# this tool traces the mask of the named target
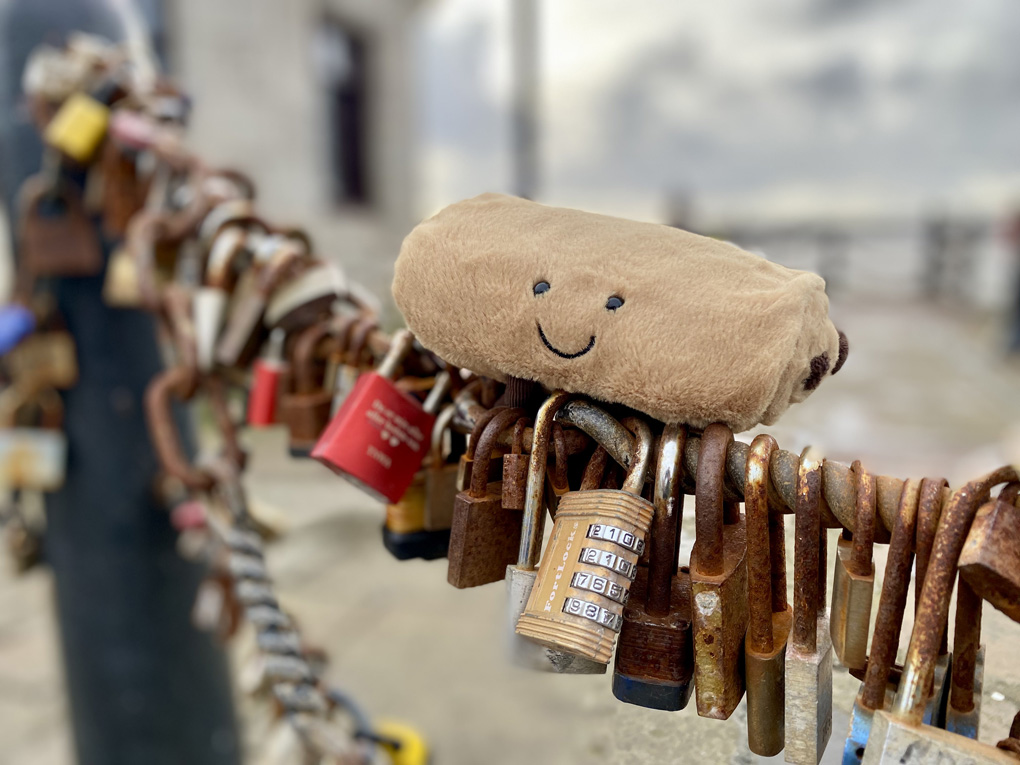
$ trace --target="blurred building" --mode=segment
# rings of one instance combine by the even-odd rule
[[[418,2],[409,0],[164,0],[165,42],[171,71],[195,99],[189,144],[208,161],[245,170],[257,182],[263,210],[277,223],[306,226],[319,254],[335,259],[379,297],[388,300],[392,266],[403,237],[414,224],[411,27]]]

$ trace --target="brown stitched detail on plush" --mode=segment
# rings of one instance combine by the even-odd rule
[[[833,368],[831,374],[835,375],[841,369],[847,358],[849,349],[848,344],[848,340],[845,334],[841,331],[837,329],[839,340],[839,347],[838,358],[836,364]]]
[[[818,387],[823,377],[829,369],[829,360],[827,352],[812,358],[810,364],[810,376],[803,381],[803,385],[806,390],[813,390]]]

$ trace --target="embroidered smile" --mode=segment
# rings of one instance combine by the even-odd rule
[[[596,338],[593,334],[586,347],[577,352],[571,353],[566,353],[554,347],[547,338],[539,322],[538,327],[539,335],[544,345],[551,351],[558,356],[565,359],[572,359],[580,357],[589,352],[594,346]]]

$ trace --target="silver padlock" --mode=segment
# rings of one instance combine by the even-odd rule
[[[795,533],[794,627],[786,656],[786,718],[785,761],[799,765],[817,765],[831,736],[832,720],[832,646],[829,627],[819,586],[821,525],[820,512],[822,485],[822,456],[809,446],[801,455],[797,486]]]

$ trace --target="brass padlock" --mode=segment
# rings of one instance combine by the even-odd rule
[[[426,467],[426,502],[424,522],[425,531],[442,533],[448,541],[453,518],[453,511],[457,490],[456,482],[458,467],[457,462],[451,462],[449,457],[444,454],[444,442],[448,437],[452,441],[452,432],[450,428],[456,413],[456,407],[451,404],[444,408],[438,416],[432,434],[431,455]],[[504,508],[514,510],[518,508],[507,507],[504,501]]]
[[[282,393],[280,397],[280,411],[278,419],[286,425],[289,432],[289,452],[292,457],[308,457],[330,419],[333,391],[325,386],[324,376],[325,372],[321,349],[324,344],[331,341],[331,328],[327,322],[319,322],[302,330],[293,344],[292,369],[293,389]]]
[[[83,206],[80,192],[68,183],[62,181],[52,184],[43,176],[36,174],[24,182],[19,193],[19,213],[18,236],[19,268],[33,277],[81,277],[98,275],[102,270],[104,261],[98,235]]]
[[[627,477],[621,490],[599,490],[571,492],[562,497],[556,514],[554,528],[525,610],[517,624],[516,632],[541,644],[605,664],[609,663],[617,634],[623,625],[622,613],[632,582],[630,575],[644,550],[646,537],[654,515],[654,505],[641,496],[650,464],[652,435],[648,424],[632,416],[621,423],[636,435]]]
[[[526,418],[522,418],[515,424],[511,452],[503,456],[503,481],[502,485],[503,495],[502,500],[504,508],[514,510],[524,510],[526,505],[526,490],[529,465],[529,456],[523,453],[524,432],[529,422]]]
[[[863,669],[867,663],[867,649],[875,576],[875,570],[872,558],[877,499],[877,486],[875,481],[858,460],[851,465],[855,479],[855,524],[851,541],[842,536],[838,542],[834,573],[830,625],[833,648],[836,657],[846,668]]]
[[[399,560],[408,559],[417,556],[404,554],[403,538],[421,532],[424,524],[425,506],[425,471],[419,471],[414,477],[409,487],[397,502],[387,504],[383,529],[383,545]]]
[[[891,713],[880,711],[876,713],[870,743],[864,755],[864,763],[951,762],[1016,764],[1015,757],[1002,750],[923,724],[926,702],[934,673],[943,624],[947,619],[953,579],[961,548],[978,507],[992,486],[1005,480],[1017,480],[1014,468],[1001,468],[980,479],[969,483],[954,493],[942,512],[929,567],[922,589],[921,602],[908,649],[903,673]]]
[[[686,707],[692,693],[694,668],[690,574],[677,568],[677,545],[683,510],[683,495],[680,484],[681,462],[687,431],[679,425],[666,425],[660,438],[654,485],[655,515],[650,534],[650,558],[648,567],[640,566],[623,613],[624,619],[616,652],[613,680],[613,694],[619,700],[648,708],[677,712]]]
[[[897,685],[889,682],[898,647],[909,582],[920,490],[917,481],[909,480],[903,483],[891,536],[874,632],[864,681],[854,703],[843,758],[844,763],[859,763],[865,755],[876,712],[889,708]],[[862,471],[857,474],[858,481],[862,480]]]
[[[745,643],[745,666],[747,701],[747,737],[749,750],[760,756],[769,757],[778,754],[785,747],[785,657],[793,622],[793,612],[788,602],[785,587],[785,540],[783,516],[778,508],[772,511],[769,494],[771,458],[779,447],[774,438],[762,433],[751,442],[746,461],[744,489],[747,542],[748,596],[749,623]]]
[[[817,765],[831,736],[832,718],[832,646],[820,584],[820,541],[824,533],[820,518],[820,507],[822,499],[822,456],[809,446],[801,455],[798,474],[796,499],[793,633],[786,653],[786,708],[785,761],[802,765]]]
[[[748,622],[748,592],[746,558],[746,529],[742,519],[729,524],[724,523],[724,482],[727,452],[733,441],[732,430],[719,422],[705,428],[701,438],[696,481],[696,537],[690,560],[690,569],[693,597],[693,622],[695,665],[695,694],[699,716],[727,720],[743,697],[745,687],[742,669],[745,636]]]
[[[531,454],[532,458],[528,470],[520,547],[516,564],[506,567],[508,650],[512,663],[525,669],[564,674],[604,674],[607,668],[605,664],[537,643],[516,633],[516,626],[526,607],[534,587],[543,534],[547,495],[545,491],[548,453],[555,414],[570,398],[569,394],[557,390],[544,402],[537,413],[534,426]],[[591,481],[587,475],[580,489],[585,490],[598,488],[598,477]],[[601,455],[601,467],[605,467],[606,451],[599,446],[595,455]]]
[[[503,409],[491,419],[482,432],[475,449],[470,489],[456,495],[448,554],[449,559],[448,582],[458,588],[474,587],[501,580],[505,576],[506,567],[515,561],[520,546],[522,514],[502,507],[502,486],[489,481],[490,465],[500,434],[522,416],[523,411],[518,409]]]
[[[1020,622],[1020,510],[1004,490],[998,499],[983,505],[978,511],[960,556],[960,575],[979,595],[1015,621]]]

